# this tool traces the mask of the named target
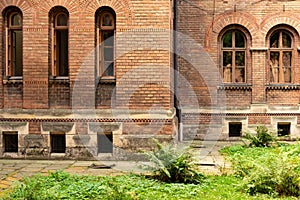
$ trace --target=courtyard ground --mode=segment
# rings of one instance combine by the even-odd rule
[[[0,159],[0,192],[7,189],[16,181],[21,179],[22,177],[31,176],[35,174],[43,174],[47,175],[50,172],[58,170],[63,170],[70,173],[82,175],[97,175],[101,176],[110,175],[112,176],[127,173],[144,173],[140,166],[144,163],[135,161],[90,161],[68,160],[32,160],[10,159]],[[205,173],[212,174],[220,174],[225,168],[229,168],[229,165],[219,153],[219,149],[225,146],[236,144],[238,142],[217,141],[207,141],[203,142],[197,141],[192,144],[193,148],[192,150],[201,170]],[[98,165],[106,165],[104,166],[115,165],[110,169],[99,169],[91,167],[93,164]]]

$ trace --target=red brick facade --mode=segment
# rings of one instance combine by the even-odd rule
[[[7,0],[0,2],[0,61],[1,65],[0,70],[0,157],[39,157],[50,158],[58,155],[72,158],[105,156],[109,153],[120,158],[126,157],[128,152],[150,148],[152,137],[167,141],[198,138],[209,140],[223,139],[227,140],[237,135],[240,128],[252,130],[259,124],[264,124],[277,131],[278,125],[285,128],[291,138],[299,138],[300,64],[299,45],[300,19],[300,1],[257,0],[253,1],[213,0],[185,0],[171,1],[167,0],[147,1],[124,0]],[[17,141],[10,136],[18,133]],[[113,40],[106,39],[113,35]]]
[[[242,130],[253,130],[258,125],[263,124],[275,132],[280,124],[286,124],[289,128],[289,134],[291,138],[298,138],[300,133],[299,124],[299,106],[300,96],[299,87],[300,81],[299,77],[300,69],[299,41],[300,1],[253,1],[197,0],[191,1],[183,0],[178,2],[176,11],[177,15],[177,31],[186,35],[206,51],[214,64],[206,67],[213,68],[212,72],[220,70],[220,82],[210,87],[206,80],[193,71],[198,66],[188,64],[179,57],[177,65],[179,73],[185,77],[199,95],[200,108],[196,111],[188,107],[188,102],[184,102],[181,110],[184,134],[188,134],[189,128],[195,126],[195,122],[191,122],[190,118],[197,118],[198,114],[214,118],[221,117],[219,127],[215,124],[222,134],[216,138],[221,139],[229,139],[230,130],[229,123],[242,123]],[[246,53],[242,62],[245,68],[244,81],[240,82],[227,82],[223,73],[223,66],[226,61],[224,55],[232,47],[225,43],[225,34],[230,32],[237,31],[244,36],[244,44]],[[289,35],[291,42],[287,47],[290,52],[291,79],[283,82],[276,82],[270,78],[273,74],[271,67],[272,47],[271,42],[280,31]],[[199,127],[189,134],[194,135],[211,125],[211,121],[206,117],[200,117]],[[218,91],[219,104],[207,107],[209,100],[212,96],[210,91]],[[178,91],[185,95],[185,87],[178,83]],[[285,61],[283,57],[280,61],[282,67],[286,67]],[[236,64],[238,58],[232,56],[232,64]],[[285,41],[275,47],[278,53],[280,45],[284,46]],[[285,77],[287,73],[285,68],[281,72]],[[179,48],[181,42],[179,38]],[[238,51],[243,51],[241,47]],[[238,43],[236,39],[234,44]]]
[[[63,147],[65,153],[61,156],[72,158],[95,156],[99,153],[98,134],[111,134],[112,138],[113,149],[108,152],[117,157],[123,152],[148,148],[152,137],[169,141],[175,139],[176,129],[176,124],[171,85],[173,85],[172,72],[172,33],[168,30],[172,29],[172,1],[164,0],[155,1],[111,0],[9,0],[0,2],[0,41],[0,106],[1,110],[0,129],[0,157],[42,157],[49,158]],[[99,29],[98,20],[100,13],[110,11],[115,14],[114,49],[114,76],[108,79],[100,77],[97,66],[98,59]],[[22,20],[22,76],[15,77],[8,75],[7,70],[14,61],[12,55],[18,56],[18,50],[14,52],[11,41],[19,33],[12,28],[14,24],[14,12],[20,13]],[[59,62],[59,57],[68,57],[68,69],[67,76],[57,77],[53,73],[55,62]],[[66,35],[56,27],[60,26],[57,21],[60,12],[64,12],[68,22],[64,28],[68,31]],[[5,141],[3,134],[18,134],[18,141]],[[16,143],[18,147],[18,152],[10,152],[10,146],[6,146],[5,142]],[[56,53],[66,45],[68,49],[68,53]],[[67,37],[67,43],[58,37]],[[61,142],[65,140],[65,147]],[[9,38],[11,32],[13,37]]]

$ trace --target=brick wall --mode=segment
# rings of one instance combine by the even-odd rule
[[[294,116],[293,113],[298,111],[299,101],[299,85],[300,81],[299,72],[299,61],[300,55],[297,49],[299,45],[299,39],[300,1],[279,1],[275,0],[267,1],[250,1],[216,0],[217,1],[206,0],[184,1],[177,2],[177,23],[178,31],[186,37],[180,37],[177,46],[179,54],[178,58],[177,66],[180,76],[185,77],[187,84],[180,80],[177,86],[178,96],[187,96],[188,98],[180,99],[179,105],[194,105],[194,111],[190,108],[185,110],[195,117],[198,108],[200,112],[206,113],[222,111],[231,115],[237,112],[244,121],[243,124],[252,126],[256,124],[270,124],[272,117],[285,113],[281,120],[289,121],[288,116]],[[214,73],[220,72],[221,58],[220,49],[221,47],[220,36],[227,26],[238,26],[245,31],[248,43],[247,49],[249,53],[246,57],[246,82],[243,84],[227,84],[215,79]],[[293,41],[294,47],[292,64],[293,62],[292,83],[274,84],[269,81],[270,73],[268,59],[268,52],[270,32],[280,25],[284,25],[293,36]],[[204,49],[208,54],[214,64],[207,64],[207,74],[202,71],[197,73],[198,66],[204,65],[207,61],[194,62],[198,64],[193,64],[193,58],[197,57],[206,58],[203,54],[191,51],[186,47],[186,43],[190,44],[195,43]],[[183,118],[183,123],[190,125],[194,120],[194,125],[198,125],[197,117],[185,119]],[[219,104],[215,106],[213,102],[214,94],[212,91],[218,90],[217,97]],[[210,83],[206,76],[211,77],[216,83],[215,85]],[[199,104],[193,104],[191,99],[195,99],[196,94]],[[207,124],[208,119],[200,120],[200,124]],[[192,90],[186,90],[187,85],[191,85]],[[300,134],[296,127],[292,128],[298,132],[293,134]],[[236,118],[233,118],[226,121],[234,121]],[[257,116],[250,113],[260,113]],[[269,116],[268,112],[273,113]],[[221,110],[218,106],[222,106]]]
[[[86,121],[105,123],[105,127],[114,123],[119,116],[111,116],[111,105],[117,105],[113,109],[128,110],[139,115],[139,129],[123,117],[119,119],[123,125],[121,131],[132,136],[131,140],[140,135],[147,134],[167,135],[171,140],[175,129],[175,119],[173,111],[173,100],[172,41],[172,34],[169,30],[172,26],[172,1],[166,0],[148,1],[126,0],[54,0],[50,1],[30,0],[8,0],[0,2],[0,24],[1,30],[5,28],[2,12],[9,6],[16,6],[22,11],[23,21],[23,75],[22,80],[15,81],[3,76],[5,72],[5,43],[1,40],[0,47],[0,108],[14,109],[11,111],[1,110],[4,116],[9,118],[13,121],[21,121],[28,125],[28,131],[32,134],[38,134],[43,133],[43,146],[48,147],[48,142],[44,139],[52,131],[65,130],[61,124],[74,121],[73,115],[76,110],[79,120],[74,122],[75,129],[67,130],[68,140],[73,138],[71,134],[88,134],[90,130]],[[115,61],[115,79],[109,80],[101,80],[96,74],[95,59],[96,41],[96,31],[95,20],[96,14],[102,6],[110,7],[116,14]],[[49,16],[56,7],[62,7],[67,10],[69,19],[68,34],[69,77],[54,77],[51,72],[52,58],[52,23]],[[153,113],[157,122],[152,127],[160,127],[159,131],[144,124],[153,118]],[[56,126],[49,126],[47,130],[41,130],[41,123],[49,123],[47,121],[60,124]],[[4,31],[0,31],[0,39],[4,38]],[[167,123],[163,122],[167,117]],[[168,113],[172,113],[169,117]]]

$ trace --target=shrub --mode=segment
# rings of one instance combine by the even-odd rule
[[[236,153],[231,155],[232,166],[234,166],[235,174],[243,178],[242,187],[244,191],[253,195],[259,193],[268,194],[274,196],[294,196],[298,197],[300,194],[300,157],[299,159],[300,151],[300,145],[291,145],[289,146],[284,146],[273,148],[244,148],[244,150],[237,148],[234,149],[240,149]],[[232,153],[232,151],[227,149],[226,152]]]
[[[251,147],[265,147],[272,146],[270,145],[276,141],[276,138],[268,131],[267,127],[263,126],[257,126],[255,130],[256,131],[256,135],[252,134],[248,132],[243,136],[243,139],[247,140],[250,142],[248,146]]]
[[[169,183],[200,183],[204,177],[201,173],[197,171],[196,166],[194,162],[193,156],[187,151],[181,152],[177,150],[174,146],[168,145],[163,145],[159,143],[155,140],[157,147],[157,149],[147,153],[146,154],[149,160],[152,164],[151,166],[147,166],[148,169],[153,170],[153,177],[161,181]]]

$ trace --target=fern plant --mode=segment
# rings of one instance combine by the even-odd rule
[[[276,138],[270,133],[269,132],[267,127],[265,126],[257,126],[255,130],[256,131],[256,135],[252,134],[248,132],[243,136],[243,140],[244,139],[250,142],[248,146],[251,147],[267,147],[272,146],[270,145],[276,141]]]
[[[169,183],[200,183],[204,177],[201,173],[197,171],[195,163],[192,155],[187,151],[181,152],[176,149],[176,147],[169,145],[163,145],[156,140],[155,141],[157,148],[158,149],[145,153],[152,165],[147,168],[153,171],[153,177],[161,181]]]

